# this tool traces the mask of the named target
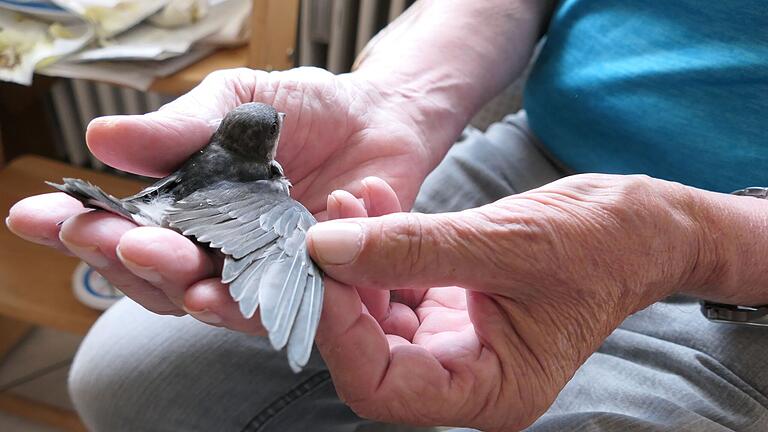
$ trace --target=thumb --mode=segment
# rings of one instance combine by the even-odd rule
[[[191,91],[162,107],[159,111],[140,115],[121,115],[96,118],[89,125],[86,132],[86,141],[93,154],[108,165],[126,171],[148,176],[163,177],[175,169],[192,154],[207,144],[222,117],[232,109],[244,103],[253,101],[254,97],[269,88],[265,81],[266,72],[243,69],[232,69],[213,72]],[[265,88],[258,88],[259,81]]]
[[[409,288],[413,289],[453,285],[469,287],[481,283],[480,276],[484,253],[483,249],[488,242],[482,240],[481,220],[472,221],[472,214],[468,212],[439,214],[397,213],[379,217],[336,220],[321,223],[314,226],[308,231],[308,247],[313,258],[330,277],[349,285],[368,288],[397,289]]]

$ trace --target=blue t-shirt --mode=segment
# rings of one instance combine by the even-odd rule
[[[768,186],[768,2],[764,0],[562,0],[550,23],[546,42],[527,84],[525,105],[532,129],[556,158],[576,172],[641,173],[715,191],[728,192],[747,186]]]

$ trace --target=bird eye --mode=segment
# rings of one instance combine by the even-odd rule
[[[276,122],[275,122],[273,123],[272,123],[270,132],[273,136],[274,135],[277,133],[278,126]]]

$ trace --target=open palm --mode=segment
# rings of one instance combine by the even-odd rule
[[[461,426],[493,431],[521,430],[537,419],[550,405],[575,372],[626,317],[670,293],[699,284],[702,276],[693,273],[698,235],[676,193],[683,186],[641,176],[583,174],[565,178],[533,190],[460,212],[432,214],[398,213],[382,215],[349,214],[355,219],[333,220],[312,227],[308,233],[309,251],[328,276],[325,310],[316,339],[340,396],[360,415],[382,421],[435,426]],[[393,292],[388,311],[372,313],[363,292],[377,290]],[[376,194],[371,180],[369,196],[388,202],[386,208],[397,210],[393,192],[379,186]]]
[[[93,153],[106,164],[125,171],[156,177],[167,175],[207,143],[222,117],[236,106],[253,101],[269,103],[287,115],[276,157],[295,186],[291,193],[321,220],[328,218],[325,212],[327,195],[335,189],[350,190],[359,198],[367,192],[361,180],[374,173],[397,188],[399,205],[410,207],[421,182],[431,167],[420,137],[421,131],[405,109],[399,96],[351,74],[337,76],[317,68],[299,68],[290,71],[269,73],[247,69],[239,69],[215,72],[189,93],[154,112],[139,116],[114,116],[95,119],[88,127],[87,142]],[[226,290],[215,278],[218,265],[204,250],[179,234],[164,229],[137,228],[130,222],[103,212],[86,213],[79,202],[61,194],[45,194],[24,199],[12,208],[8,223],[11,230],[26,239],[78,255],[140,304],[157,313],[181,315],[186,310],[204,321],[244,331],[260,331],[257,319],[248,322],[235,313],[230,314],[231,300],[224,294]]]
[[[367,175],[376,175],[391,183],[406,206],[410,205],[423,178],[429,169],[417,126],[398,100],[393,100],[392,94],[385,96],[374,85],[351,74],[337,76],[318,68],[299,68],[287,71],[270,73],[245,69],[219,71],[210,75],[195,89],[154,113],[145,116],[109,117],[95,120],[88,130],[88,143],[94,154],[108,164],[126,171],[155,176],[166,175],[207,142],[218,121],[230,110],[244,103],[256,101],[271,104],[287,115],[280,141],[277,158],[294,184],[293,195],[314,212],[324,209],[327,194],[340,188],[355,193],[360,190],[360,181]]]
[[[534,420],[552,400],[564,382],[561,371],[550,371],[536,360],[540,347],[526,345],[530,326],[525,322],[531,315],[519,314],[520,322],[512,322],[512,333],[516,327],[521,330],[520,334],[510,334],[510,300],[504,297],[470,291],[460,287],[440,287],[418,290],[393,290],[391,302],[387,297],[385,311],[373,312],[379,300],[372,293],[385,291],[349,287],[333,280],[326,280],[327,292],[324,313],[318,336],[318,346],[328,362],[339,396],[362,416],[393,422],[426,425],[481,425],[489,430],[513,426],[520,428]],[[374,216],[400,211],[395,195],[380,179],[366,179],[368,194],[363,204],[345,192],[334,192],[338,208],[328,207],[333,219]],[[499,411],[505,412],[507,416],[487,415]],[[541,331],[546,331],[546,320],[542,320]],[[379,209],[371,213],[368,208]]]

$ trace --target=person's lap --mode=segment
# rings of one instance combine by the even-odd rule
[[[87,336],[73,364],[70,379],[72,397],[86,424],[93,430],[278,431],[322,431],[387,430],[385,425],[372,425],[356,416],[338,400],[321,358],[315,354],[304,372],[294,376],[281,353],[274,353],[265,339],[204,325],[189,317],[180,318],[156,316],[127,299],[107,311]],[[528,429],[532,432],[573,430],[588,431],[678,431],[768,431],[768,368],[763,368],[763,358],[768,357],[768,330],[712,324],[699,315],[696,302],[681,299],[657,304],[630,317],[579,370],[546,414]],[[452,211],[476,206],[553,181],[564,174],[539,151],[522,115],[518,114],[492,126],[485,134],[470,130],[464,140],[453,148],[444,162],[427,178],[415,205],[415,211],[429,212]]]

